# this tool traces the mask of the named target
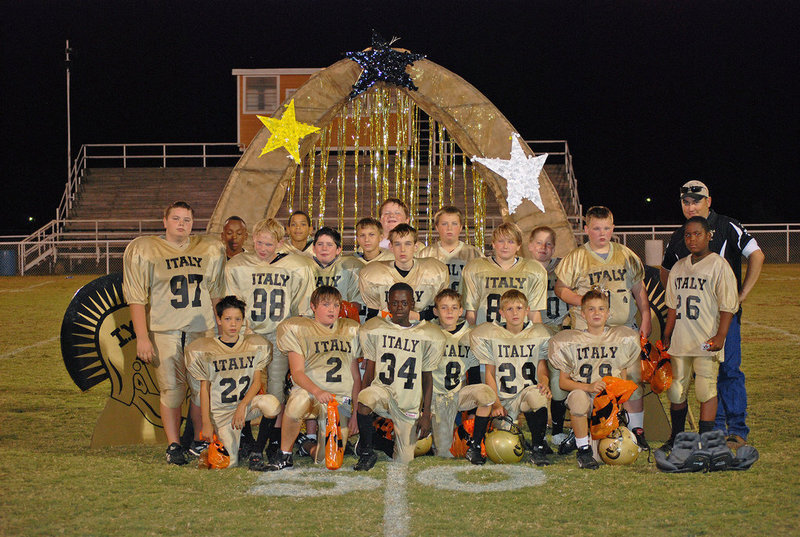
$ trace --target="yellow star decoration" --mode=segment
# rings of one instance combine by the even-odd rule
[[[295,112],[294,100],[292,99],[287,106],[283,116],[279,119],[262,116],[257,116],[260,121],[265,125],[270,132],[270,136],[259,157],[280,147],[284,147],[289,153],[296,163],[300,164],[299,147],[300,138],[301,139],[308,135],[321,130],[317,127],[296,121]]]

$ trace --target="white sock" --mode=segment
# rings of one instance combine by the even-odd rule
[[[316,440],[317,438],[317,434],[315,433],[311,433],[306,435],[308,439],[312,440]]]
[[[629,423],[628,427],[631,431],[636,428],[643,428],[643,422],[644,412],[643,411],[639,412],[628,412]]]
[[[590,442],[590,438],[587,434],[587,436],[580,438],[576,438],[576,445],[578,449],[585,446],[589,446]]]

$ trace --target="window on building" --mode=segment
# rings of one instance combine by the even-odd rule
[[[245,77],[245,113],[266,113],[271,114],[276,110],[279,103],[278,98],[278,77],[274,76],[266,76],[262,77]]]

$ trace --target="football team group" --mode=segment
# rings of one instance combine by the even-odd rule
[[[599,463],[589,435],[594,398],[605,390],[608,377],[631,380],[638,387],[623,404],[631,437],[642,449],[650,449],[645,438],[639,341],[651,334],[651,313],[641,260],[630,249],[612,240],[614,225],[611,210],[597,206],[586,211],[584,231],[589,240],[561,259],[554,257],[556,234],[549,227],[536,227],[525,239],[516,223],[504,223],[493,229],[491,256],[460,240],[465,216],[457,207],[442,207],[433,217],[438,241],[427,247],[420,243],[403,200],[389,197],[379,207],[378,218],[362,218],[355,227],[357,250],[343,256],[340,232],[324,226],[312,234],[311,219],[300,210],[290,216],[287,229],[273,218],[257,222],[249,233],[244,220],[233,215],[225,223],[221,238],[192,235],[193,209],[186,202],[174,202],[164,213],[165,235],[138,237],[125,250],[123,288],[135,330],[137,357],[155,367],[169,463],[181,465],[202,454],[213,440],[228,452],[231,466],[244,459],[252,471],[274,471],[292,467],[295,454],[321,459],[328,404],[338,403],[342,437],[358,435],[355,470],[371,470],[382,450],[406,464],[421,450],[443,457],[462,455],[473,464],[486,463],[486,431],[499,421],[516,422],[521,413],[530,432],[529,462],[538,466],[549,465],[554,446],[562,455],[576,450],[578,467],[596,469]],[[708,187],[692,180],[679,190],[686,223],[671,238],[662,267],[668,313],[662,342],[672,357],[673,381],[668,390],[672,435],[660,449],[665,454],[678,447],[687,417],[687,397],[692,377],[700,407],[699,434],[716,431],[733,451],[747,444],[746,397],[740,365],[739,307],[758,278],[764,254],[738,222],[711,211]],[[189,415],[182,439],[180,426],[188,389]],[[453,449],[454,432],[463,439],[464,450]],[[742,256],[749,262],[746,278],[741,282]],[[380,419],[391,420],[391,434],[386,435]],[[251,420],[261,420],[254,437]],[[252,252],[242,248],[251,235]],[[568,409],[570,428],[563,426]],[[520,255],[525,246],[532,257]]]

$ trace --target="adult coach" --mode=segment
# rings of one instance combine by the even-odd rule
[[[765,257],[755,240],[738,221],[710,210],[712,200],[705,184],[695,179],[684,184],[680,190],[681,206],[686,219],[696,216],[707,218],[713,234],[709,246],[710,250],[722,256],[730,265],[735,275],[739,292],[739,303],[743,303],[757,282]],[[749,431],[746,422],[747,399],[744,375],[741,370],[741,306],[731,323],[724,346],[724,360],[720,365],[718,380],[718,407],[714,426],[726,434],[729,446],[734,450],[745,444]],[[662,284],[666,287],[669,272],[679,259],[689,255],[683,239],[683,227],[673,233],[666,249],[660,273]],[[742,255],[747,259],[747,272],[743,283],[741,277]]]

